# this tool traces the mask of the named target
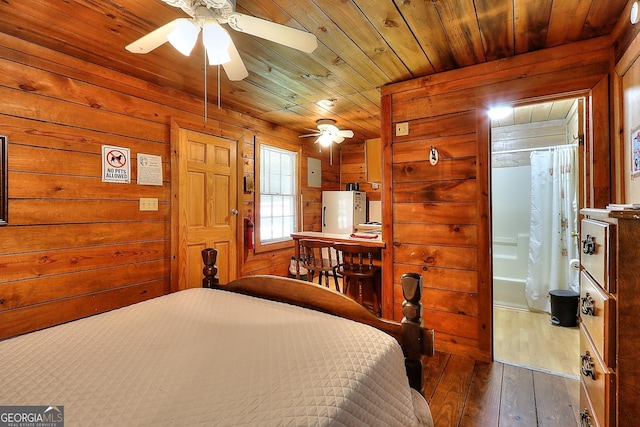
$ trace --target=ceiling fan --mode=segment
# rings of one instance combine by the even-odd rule
[[[352,138],[354,135],[353,131],[349,130],[341,130],[335,125],[336,121],[332,119],[319,119],[317,122],[317,130],[311,129],[306,129],[315,132],[310,134],[301,135],[300,138],[316,136],[318,137],[313,143],[319,143],[323,147],[330,146],[332,142],[339,143],[343,142],[345,138]]]
[[[229,79],[235,81],[241,80],[248,76],[248,72],[236,48],[227,32],[220,24],[227,24],[236,31],[252,35],[309,53],[317,48],[317,38],[313,34],[269,21],[236,12],[236,0],[161,0],[171,6],[179,7],[192,18],[178,18],[160,27],[128,45],[126,49],[133,53],[148,53],[168,41],[185,56],[189,55],[195,44],[201,29],[203,42],[210,65],[222,65]]]

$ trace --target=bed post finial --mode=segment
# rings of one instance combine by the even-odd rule
[[[406,273],[401,276],[402,289],[405,300],[402,304],[402,310],[403,318],[401,323],[402,327],[402,339],[405,358],[405,365],[411,388],[423,393],[423,367],[421,356],[423,353],[423,333],[422,310],[421,298],[422,294],[422,276],[415,273]]]
[[[203,271],[204,277],[202,280],[202,288],[211,288],[216,287],[219,283],[219,278],[215,275],[217,275],[218,269],[215,264],[217,257],[217,249],[213,248],[206,248],[201,251],[204,266]]]

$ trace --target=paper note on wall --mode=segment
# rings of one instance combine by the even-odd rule
[[[163,186],[162,156],[154,155],[138,153],[137,164],[138,167],[137,172],[137,183],[140,185],[150,185]]]

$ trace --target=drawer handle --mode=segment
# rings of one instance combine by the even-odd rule
[[[584,410],[580,412],[580,427],[593,427],[593,426],[591,422],[591,417],[589,414],[588,408],[585,408]]]
[[[596,379],[595,376],[594,364],[592,358],[589,353],[589,351],[585,351],[585,353],[581,355],[581,371],[582,375],[586,377],[590,377],[594,380]]]
[[[586,235],[586,239],[582,240],[583,253],[587,255],[591,255],[595,254],[596,250],[596,248],[595,237],[594,237],[590,235]]]
[[[585,292],[585,297],[581,298],[581,310],[580,310],[582,314],[591,316],[595,316],[595,310],[594,301],[593,299],[588,292],[586,294]]]

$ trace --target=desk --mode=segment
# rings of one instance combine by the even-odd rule
[[[363,246],[384,248],[385,244],[380,235],[375,239],[351,237],[349,234],[337,234],[307,231],[309,232],[302,232],[292,233],[291,236],[294,241],[295,257],[296,261],[300,259],[300,252],[299,241],[302,239],[307,239],[327,241],[332,242],[351,243],[358,244]],[[299,268],[299,264],[296,262],[296,278],[300,279]]]

